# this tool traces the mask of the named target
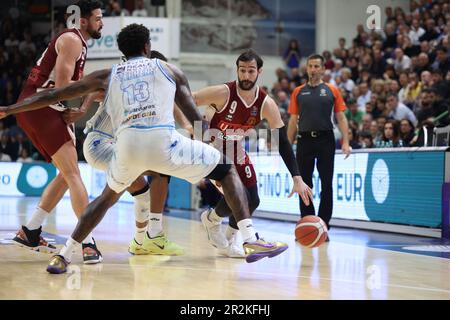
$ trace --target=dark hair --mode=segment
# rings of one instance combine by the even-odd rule
[[[146,44],[150,43],[150,32],[148,28],[141,24],[139,25],[134,23],[127,26],[123,28],[120,32],[117,37],[117,41],[119,49],[125,56],[128,60],[129,57],[141,55],[144,49]]]
[[[445,53],[449,52],[448,51],[446,47],[442,45],[439,45],[436,49],[436,51],[443,51]]]
[[[310,55],[307,59],[307,64],[310,60],[317,59],[321,60],[321,66],[323,66],[325,61],[323,56],[319,54],[314,54]]]
[[[390,97],[395,97],[397,101],[399,100],[398,95],[398,94],[391,92],[392,93],[388,93],[386,97],[386,99]]]
[[[81,17],[85,18],[89,18],[92,14],[92,11],[96,9],[102,9],[103,5],[102,1],[96,0],[80,0],[74,4],[79,7],[80,11]]]
[[[155,50],[151,50],[150,57],[151,58],[156,58],[163,61],[167,62],[169,60],[160,52]]]
[[[248,49],[239,56],[236,61],[236,66],[239,67],[239,61],[248,62],[254,60],[256,61],[258,71],[263,65],[263,61],[261,57],[252,49]]]

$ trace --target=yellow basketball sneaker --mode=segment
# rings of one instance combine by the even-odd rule
[[[129,245],[128,252],[134,255],[146,255],[150,253],[143,247],[143,244],[138,244],[134,238],[130,243]]]
[[[272,258],[280,254],[288,249],[288,245],[284,243],[275,241],[276,242],[268,242],[261,238],[258,237],[260,236],[256,233],[257,240],[252,242],[244,242],[243,245],[246,257],[246,262],[250,263],[255,262],[266,257]]]
[[[158,234],[155,238],[150,238],[147,233],[146,233],[142,247],[150,254],[159,255],[166,255],[175,256],[184,254],[184,249],[176,243],[169,241],[163,233]]]

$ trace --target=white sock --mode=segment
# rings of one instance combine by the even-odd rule
[[[134,201],[134,205],[135,219],[136,221],[141,223],[146,221],[149,219],[150,205],[150,189],[145,192],[141,194],[134,196],[133,195]]]
[[[240,233],[241,231],[242,237],[244,242],[252,242],[257,240],[255,231],[253,227],[252,220],[252,219],[248,218],[250,219],[244,219],[238,222],[237,223]]]
[[[94,240],[92,235],[92,231],[82,242],[84,244],[94,244]]]
[[[35,212],[34,212],[32,217],[26,225],[26,226],[29,230],[33,230],[37,229],[43,224],[44,220],[48,217],[49,213],[49,212],[46,211],[39,207],[36,207]]]
[[[145,237],[145,233],[147,229],[147,226],[146,226],[142,228],[136,227],[135,230],[134,240],[140,245],[142,245]]]
[[[213,225],[217,225],[222,223],[223,218],[217,215],[215,209],[211,209],[207,217],[208,222],[212,223],[210,224]]]
[[[147,232],[150,238],[153,238],[163,231],[162,222],[162,213],[154,213],[150,212],[149,216],[149,220],[147,230]]]
[[[61,250],[59,254],[59,255],[63,256],[66,260],[66,261],[70,262],[73,254],[77,249],[80,245],[80,243],[79,243],[70,237],[67,241],[63,248]]]
[[[136,226],[135,231],[134,238],[137,243],[141,245],[143,243],[148,224],[149,219],[150,205],[150,189],[145,192],[139,195],[133,196],[134,200],[135,221],[139,223],[143,223],[147,222],[147,226],[140,228]]]
[[[227,240],[230,241],[238,234],[236,233],[240,230],[235,229],[228,225],[226,229],[225,234]]]

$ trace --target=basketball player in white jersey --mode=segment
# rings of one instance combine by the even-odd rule
[[[220,182],[227,202],[232,210],[243,238],[247,262],[254,262],[266,257],[270,258],[280,254],[288,248],[287,244],[276,241],[268,242],[259,237],[253,226],[243,185],[234,166],[230,164],[219,164],[222,157],[221,153],[213,147],[185,137],[174,130],[173,105],[175,101],[190,122],[202,121],[191,94],[188,82],[183,72],[174,66],[155,59],[145,58],[150,52],[149,30],[142,25],[132,24],[122,29],[117,38],[119,48],[129,61],[123,64],[113,66],[112,70],[102,70],[93,73],[81,81],[59,89],[52,89],[38,94],[10,107],[0,108],[0,116],[22,111],[38,109],[53,101],[71,99],[101,90],[106,90],[104,103],[106,111],[111,118],[116,140],[116,147],[107,171],[107,184],[102,194],[88,205],[74,231],[58,255],[52,258],[47,268],[48,273],[65,273],[75,250],[80,246],[80,242],[102,219],[108,210],[120,197],[126,188],[138,177],[149,170],[171,175],[195,183],[206,177]]]
[[[140,177],[127,189],[134,198],[135,224],[135,234],[129,245],[128,251],[132,254],[137,255],[153,254],[164,255],[181,255],[184,251],[182,247],[175,243],[167,239],[163,231],[162,215],[168,191],[169,176],[156,173],[151,173],[152,178],[150,190],[147,182],[144,177]],[[103,102],[101,102],[94,116],[86,123],[86,127],[84,131],[87,135],[83,145],[83,153],[87,162],[93,167],[99,170],[106,172],[114,151],[115,143],[114,134],[111,120],[104,107]],[[92,103],[97,97],[97,93],[88,95],[79,111],[71,109],[66,111],[66,121],[70,123],[80,119],[89,109],[92,105]],[[185,128],[187,119],[183,118],[180,110],[176,107],[174,114],[176,121]],[[160,52],[152,51],[150,57],[157,57],[165,61],[167,60]]]

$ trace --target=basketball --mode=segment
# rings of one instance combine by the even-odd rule
[[[327,238],[327,228],[325,222],[321,218],[316,216],[311,215],[300,219],[297,224],[295,230],[295,236],[297,241],[303,246],[311,248],[317,247],[321,245]]]

